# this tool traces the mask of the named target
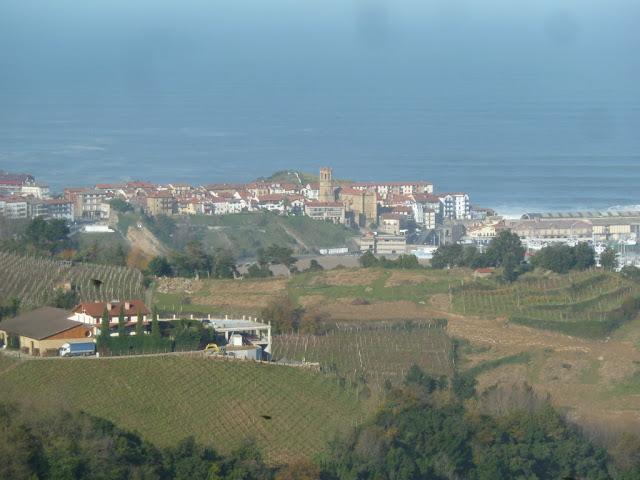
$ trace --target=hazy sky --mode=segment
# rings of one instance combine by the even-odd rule
[[[637,0],[589,1],[543,0],[532,1],[418,0],[414,1],[350,0],[201,1],[99,0],[86,1],[2,0],[0,7],[0,86],[121,86],[137,88],[206,84],[210,82],[262,77],[266,81],[298,81],[317,85],[324,81],[352,83],[398,80],[393,74],[424,76],[425,81],[444,82],[453,77],[474,76],[480,81],[490,81],[506,72],[515,75],[534,76],[538,75],[613,76],[620,84],[630,85],[638,79],[637,55],[640,50],[640,4]]]

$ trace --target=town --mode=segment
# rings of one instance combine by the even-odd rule
[[[640,231],[640,211],[619,211],[527,213],[519,219],[505,219],[492,209],[473,205],[467,192],[434,193],[434,185],[425,181],[389,182],[347,182],[334,179],[333,169],[320,167],[318,180],[305,182],[296,171],[287,176],[296,180],[292,184],[261,179],[248,183],[225,183],[194,186],[184,183],[155,185],[148,181],[132,181],[94,185],[90,187],[68,187],[54,199],[48,185],[38,182],[30,174],[12,174],[0,170],[0,213],[9,218],[59,218],[79,224],[99,224],[108,221],[112,209],[136,209],[150,216],[168,215],[224,215],[265,210],[284,215],[305,215],[313,219],[349,226],[360,231],[359,251],[388,256],[411,253],[420,259],[430,259],[437,246],[456,243],[486,246],[502,230],[518,234],[528,252],[533,253],[548,245],[557,244],[575,245],[579,242],[588,242],[599,255],[608,244],[615,244],[620,250],[619,266],[637,264],[639,259],[625,247],[635,245]],[[347,253],[347,248],[337,244],[330,253]]]

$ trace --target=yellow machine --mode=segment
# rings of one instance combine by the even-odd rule
[[[205,351],[211,350],[215,350],[217,353],[221,353],[221,350],[219,346],[218,345],[214,343],[209,343],[211,344],[207,344],[205,348]]]

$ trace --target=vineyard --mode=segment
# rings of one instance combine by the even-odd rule
[[[254,440],[271,464],[281,463],[297,457],[317,454],[334,434],[352,426],[366,414],[359,390],[350,386],[340,387],[334,377],[297,368],[259,363],[216,360],[200,356],[175,355],[106,359],[49,359],[24,361],[18,366],[0,376],[3,398],[17,400],[29,397],[31,402],[53,408],[80,409],[110,420],[122,427],[136,431],[144,438],[160,446],[173,445],[187,435],[193,435],[198,442],[213,446],[225,454],[247,439]],[[34,385],[37,385],[37,397],[33,397]]]
[[[45,304],[47,299],[52,297],[59,282],[68,281],[78,290],[80,302],[97,301],[106,301],[114,299],[144,299],[145,290],[142,284],[142,275],[139,270],[125,267],[90,264],[73,265],[68,262],[57,261],[52,259],[17,255],[6,252],[0,252],[0,276],[3,280],[0,284],[0,298],[8,299],[14,295],[21,299],[21,308],[28,310],[34,309]],[[97,288],[92,280],[98,280],[102,282]]]
[[[629,294],[637,296],[640,292],[638,285],[623,279],[618,275],[610,272],[576,272],[566,275],[527,281],[519,281],[510,286],[498,288],[486,281],[470,282],[461,287],[456,287],[453,304],[458,313],[489,317],[505,316],[515,323],[561,331],[568,334],[593,338],[601,338],[618,325],[615,321],[615,312],[622,304],[624,297]]]
[[[282,334],[274,337],[272,353],[274,359],[286,359],[320,364],[323,371],[331,372],[353,384],[367,384],[375,391],[380,391],[387,380],[396,386],[400,385],[410,367],[415,364],[428,373],[452,376],[451,343],[445,331],[446,321],[409,322],[392,325],[377,325],[364,328],[353,328],[334,330],[323,336],[312,336],[301,334]]]

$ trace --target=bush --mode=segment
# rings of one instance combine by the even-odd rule
[[[202,337],[198,331],[194,329],[185,329],[176,335],[175,340],[174,347],[175,351],[188,351],[197,350],[200,345]]]

